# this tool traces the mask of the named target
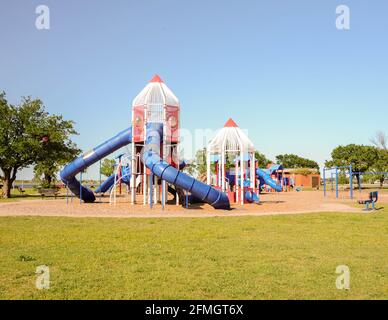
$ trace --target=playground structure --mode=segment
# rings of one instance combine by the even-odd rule
[[[271,178],[270,173],[262,169],[258,168],[255,158],[255,152],[254,145],[245,133],[238,126],[234,121],[230,118],[219,132],[210,142],[207,149],[207,184],[212,185],[216,188],[227,194],[230,202],[243,204],[246,203],[259,203],[260,188],[265,185],[269,186],[278,192],[282,191],[282,186],[278,184]],[[215,170],[211,171],[213,165]]]
[[[290,178],[285,176],[283,166],[279,164],[271,164],[265,169],[256,169],[260,185],[260,188],[268,192],[280,192],[284,190],[289,190],[290,186]]]
[[[83,202],[94,202],[96,198],[95,194],[101,194],[110,190],[110,203],[116,204],[117,185],[120,193],[123,182],[129,188],[131,205],[139,202],[137,195],[142,195],[142,205],[150,204],[151,209],[154,203],[161,203],[163,210],[167,200],[167,192],[173,194],[175,203],[188,205],[188,203],[205,202],[217,209],[230,209],[230,203],[259,203],[260,188],[266,185],[278,192],[282,191],[282,186],[271,178],[272,171],[258,168],[255,160],[254,145],[233,120],[229,119],[225,126],[211,142],[208,147],[209,152],[206,184],[180,171],[185,167],[185,162],[180,159],[178,154],[180,119],[180,104],[178,99],[162,80],[156,74],[140,93],[134,99],[132,105],[132,114],[130,127],[69,163],[60,173],[61,178],[68,189]],[[82,184],[82,172],[88,167],[112,153],[131,143],[131,150],[130,155],[119,155],[115,172],[97,188],[94,192]],[[211,173],[211,162],[210,154],[213,158],[217,173]],[[233,159],[234,169],[227,168],[227,159]],[[75,177],[80,174],[80,181]]]
[[[329,173],[330,175],[331,191],[335,191],[335,196],[338,200],[339,196],[339,182],[340,174],[342,174],[348,177],[350,186],[349,187],[349,193],[350,199],[353,199],[353,169],[352,165],[348,166],[344,166],[324,167],[323,170],[323,179],[324,195],[326,198],[327,194],[327,174]]]
[[[349,182],[349,195],[350,199],[354,199],[354,178],[356,177],[357,181],[359,194],[361,194],[363,187],[362,188],[363,180],[363,176],[376,176],[374,175],[383,176],[388,176],[388,172],[358,172],[353,170],[353,165],[345,166],[325,167],[323,170],[323,176],[324,196],[326,197],[328,193],[328,180],[331,186],[331,191],[334,192],[335,190],[335,196],[338,200],[340,191],[339,190],[340,181],[339,183],[341,173]],[[328,178],[328,173],[330,174],[330,178]],[[377,201],[377,200],[372,203]]]
[[[102,184],[100,181],[100,186],[93,192],[96,194],[103,194],[108,191],[110,191],[110,204],[114,203],[115,205],[116,201],[117,189],[119,189],[119,194],[122,194],[122,183],[129,189],[132,172],[131,167],[131,156],[127,154],[121,154],[115,158],[117,162],[114,167],[114,173],[110,176]],[[136,188],[140,182],[140,177],[137,177],[136,182]]]
[[[131,144],[131,164],[127,166],[127,174],[130,170],[130,185],[131,204],[135,204],[137,190],[141,189],[144,205],[148,203],[152,207],[153,203],[161,202],[163,209],[166,203],[168,190],[173,193],[178,204],[180,198],[185,198],[187,203],[189,193],[191,201],[199,201],[208,203],[217,209],[230,209],[229,198],[222,191],[195,179],[180,171],[185,166],[178,156],[179,134],[179,117],[180,107],[179,100],[156,74],[148,84],[134,99],[132,105],[132,126],[79,157],[67,165],[60,174],[62,180],[68,189],[76,196],[85,202],[94,202],[96,198],[93,191],[84,186],[77,180],[76,175],[80,173],[81,179],[83,170],[110,154],[127,145]],[[117,173],[114,177],[109,177],[108,180],[118,181],[120,178]]]

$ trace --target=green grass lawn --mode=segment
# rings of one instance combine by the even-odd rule
[[[0,217],[0,299],[7,299],[193,299],[388,299],[388,204],[385,209],[370,214],[334,213],[253,217],[136,219],[41,217]],[[36,290],[35,285],[35,269],[40,265],[50,266],[51,286],[49,290]],[[347,265],[350,269],[350,290],[338,290],[335,286],[336,275],[335,270],[338,265]]]

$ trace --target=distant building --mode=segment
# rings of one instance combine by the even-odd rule
[[[302,168],[298,168],[296,169],[283,169],[283,177],[285,178],[289,178],[290,184],[292,185],[293,183],[294,187],[306,187],[319,189],[319,188],[321,181],[321,177],[319,171],[320,170],[314,169]]]

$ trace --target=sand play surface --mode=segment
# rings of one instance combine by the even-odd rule
[[[166,205],[164,212],[160,204],[154,206],[151,211],[149,205],[143,206],[142,204],[130,205],[128,196],[122,196],[117,199],[116,205],[109,205],[109,197],[103,197],[100,203],[98,197],[95,203],[80,203],[78,199],[74,198],[72,202],[67,203],[66,199],[34,200],[29,200],[0,203],[0,216],[20,216],[24,215],[35,216],[58,216],[81,217],[198,217],[229,216],[253,216],[283,214],[289,214],[323,212],[362,212],[360,209],[355,207],[357,196],[354,200],[342,199],[335,199],[330,196],[324,199],[322,191],[307,191],[303,192],[275,193],[261,195],[261,204],[247,204],[243,206],[233,204],[230,211],[213,209],[210,205],[204,204],[190,205],[189,210],[172,204]],[[386,202],[388,201],[388,194],[384,194],[381,199]]]

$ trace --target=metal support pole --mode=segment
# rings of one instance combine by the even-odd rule
[[[324,197],[326,197],[326,191],[327,193],[326,188],[326,168],[323,168],[323,176],[324,190]]]
[[[219,159],[215,162],[216,174],[216,186],[220,186],[220,169],[219,165],[220,161],[220,157],[217,158]]]
[[[335,168],[336,182],[336,197],[338,200],[339,196],[339,178],[338,171],[338,167]]]
[[[211,163],[210,158],[211,154],[208,150],[207,155],[206,161],[207,163],[207,184],[210,185],[211,183]]]
[[[122,192],[122,178],[121,180],[122,176],[122,156],[119,156],[118,172],[117,173],[119,180],[119,193],[121,196]]]
[[[240,154],[240,167],[241,171],[240,182],[241,193],[240,197],[241,205],[245,204],[244,203],[244,173],[245,169],[244,164],[244,153],[243,149],[241,149]]]
[[[332,171],[331,174],[331,192],[335,191],[334,190],[334,182],[335,178],[334,180],[334,175]]]
[[[175,148],[176,160],[177,166],[177,170],[180,171],[179,152],[178,148],[178,144],[176,144]],[[176,194],[176,206],[179,206],[179,195],[177,191]],[[174,155],[174,150],[173,153]],[[182,200],[183,202],[183,199]]]
[[[165,208],[166,194],[166,181],[164,180],[162,180],[162,210],[166,209]]]
[[[146,205],[147,201],[147,169],[144,160],[143,165],[143,205]],[[143,136],[143,150],[145,150],[145,145],[147,134],[147,121],[148,123],[147,110],[149,108],[144,108],[144,117]]]
[[[350,199],[353,199],[353,170],[352,165],[350,165],[349,170],[350,187]]]
[[[251,188],[253,189],[253,193],[254,192],[256,185],[255,186],[256,181],[255,172],[255,154],[253,151],[251,154],[250,171],[250,180]]]
[[[136,143],[132,142],[131,151],[131,175],[130,182],[131,200],[131,204],[134,204],[136,200],[136,178],[137,168],[135,150],[135,144]]]
[[[131,205],[135,204],[136,198],[136,175],[137,171],[136,156],[136,146],[134,136],[133,139],[131,146],[131,174],[130,181],[131,201]],[[135,115],[134,108],[132,108],[132,113],[131,118],[132,128],[136,127],[135,126]],[[141,171],[139,167],[139,169],[139,174]]]
[[[239,201],[239,195],[238,178],[238,172],[239,170],[238,161],[237,159],[233,160],[235,161],[235,189],[236,203],[240,202]]]
[[[152,172],[151,172],[149,176],[149,181],[150,193],[149,195],[150,207],[152,210],[153,204],[153,176],[154,176]]]
[[[221,180],[221,188],[222,192],[225,192],[225,160],[226,152],[224,148],[224,146],[222,146],[221,152],[221,166],[220,170]]]
[[[101,171],[101,165],[102,167],[101,163],[101,159],[99,162],[99,186],[101,187],[102,182]],[[101,196],[102,192],[100,192],[99,199],[100,203],[101,201]]]
[[[82,202],[82,170],[80,173],[80,205]]]
[[[146,174],[147,170],[145,163],[143,163],[143,205],[146,205],[147,203],[147,173]]]

